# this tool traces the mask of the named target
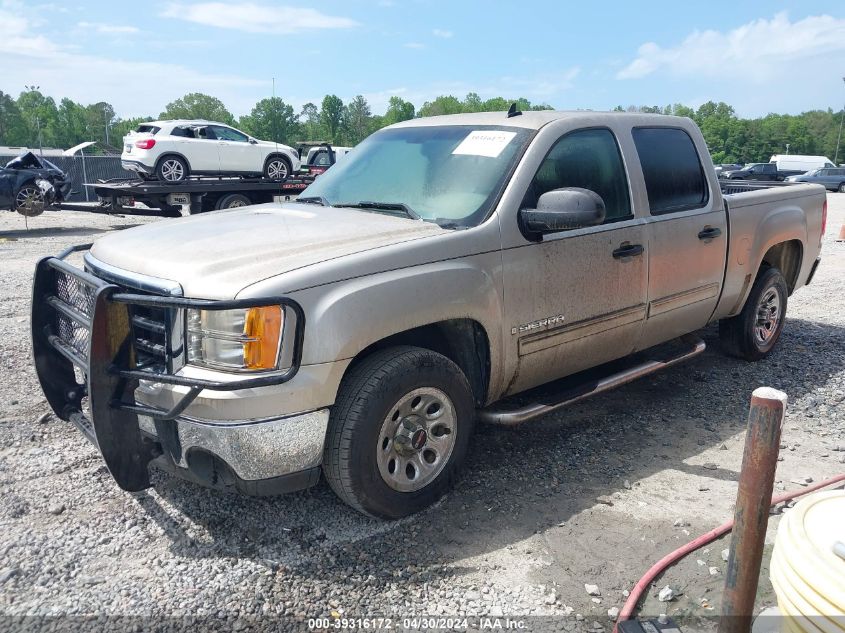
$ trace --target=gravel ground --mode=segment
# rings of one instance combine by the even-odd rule
[[[608,610],[623,605],[624,593],[656,559],[732,516],[750,392],[763,384],[785,390],[790,397],[777,489],[792,490],[802,478],[818,481],[845,470],[845,400],[845,244],[833,241],[845,219],[845,194],[830,194],[830,217],[821,266],[813,284],[790,299],[789,316],[778,351],[764,362],[749,364],[721,355],[714,327],[703,332],[709,351],[681,367],[640,381],[515,430],[479,427],[462,480],[440,504],[417,516],[393,523],[369,520],[339,503],[325,484],[304,492],[273,499],[257,499],[206,490],[156,471],[153,489],[137,495],[124,494],[114,485],[94,448],[71,426],[50,416],[31,365],[28,320],[31,275],[36,259],[109,231],[152,220],[51,211],[28,222],[11,213],[0,214],[0,273],[3,277],[0,339],[0,615],[91,615],[220,617],[238,625],[255,616],[284,615],[301,617],[434,615],[553,616],[582,614],[585,625],[609,628]],[[718,615],[725,539],[682,560],[659,580],[643,606],[644,614]],[[761,608],[774,603],[765,569],[757,602]],[[667,584],[683,594],[671,603],[659,603],[655,594]],[[569,629],[575,618],[542,619],[545,624]],[[584,584],[596,584],[600,596],[587,595]]]

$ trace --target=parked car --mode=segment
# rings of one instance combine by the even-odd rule
[[[172,120],[144,123],[124,138],[124,149],[120,159],[123,168],[137,173],[143,178],[156,178],[162,181],[179,182],[193,175],[261,175],[272,180],[283,180],[300,169],[300,160],[297,152],[289,146],[268,141],[260,141],[230,126],[220,123],[198,120]]]
[[[774,155],[770,158],[770,162],[776,164],[779,171],[784,172],[793,172],[797,174],[802,174],[812,170],[828,167],[835,167],[832,161],[825,156],[800,155],[796,154],[785,154],[783,155]]]
[[[802,175],[790,176],[785,179],[788,182],[799,182],[820,184],[830,191],[837,191],[841,193],[845,193],[845,168],[840,167],[838,168],[826,168],[814,170]]]
[[[788,171],[780,171],[775,163],[753,163],[741,168],[743,169],[722,171],[719,177],[724,179],[743,180],[774,181],[783,181],[786,177],[804,172]]]
[[[308,148],[305,164],[310,167],[328,167],[344,158],[352,149],[351,147],[340,146],[328,146],[326,144]],[[329,147],[334,154],[333,159],[329,154]]]
[[[322,472],[339,497],[361,512],[384,518],[404,517],[433,503],[451,486],[469,449],[476,419],[506,425],[521,423],[700,353],[705,342],[689,334],[717,320],[726,351],[751,362],[768,356],[780,339],[790,295],[813,279],[826,219],[826,191],[818,185],[750,188],[742,193],[723,195],[710,163],[703,135],[689,118],[645,114],[535,111],[520,114],[480,113],[413,119],[379,130],[311,184],[296,202],[267,204],[145,225],[101,236],[84,255],[85,272],[58,258],[45,258],[36,267],[32,304],[33,359],[46,397],[57,417],[72,421],[98,448],[118,486],[130,491],[150,486],[148,466],[154,464],[204,485],[234,488],[248,494],[275,494],[314,485]],[[567,386],[532,398],[525,390],[565,377]],[[522,402],[501,404],[504,397],[519,393]],[[638,351],[642,356],[607,365]],[[77,383],[74,366],[88,378]]]
[[[739,164],[718,164],[714,165],[714,169],[719,178],[723,172],[741,170],[743,166]]]
[[[12,209],[26,216],[39,215],[46,208],[65,199],[70,193],[71,184],[66,174],[50,161],[31,152],[28,152],[9,161],[4,168],[0,169],[0,208]]]

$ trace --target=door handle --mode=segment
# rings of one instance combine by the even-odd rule
[[[619,259],[641,255],[644,251],[644,247],[639,244],[624,244],[612,252],[613,258]]]
[[[721,235],[721,229],[714,227],[708,227],[701,230],[698,234],[698,238],[701,240],[710,240],[717,237]]]

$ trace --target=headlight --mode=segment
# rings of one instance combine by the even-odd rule
[[[232,310],[187,310],[187,354],[189,363],[217,368],[247,370],[267,370],[276,369],[278,365],[281,337],[284,321],[284,313],[279,305]]]

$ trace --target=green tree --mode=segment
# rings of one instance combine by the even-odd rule
[[[315,104],[309,102],[304,105],[299,115],[299,120],[302,126],[302,130],[305,136],[305,141],[318,141],[321,134],[320,123],[320,114],[319,110]]]
[[[114,138],[112,132],[111,127],[116,117],[114,109],[112,105],[106,102],[101,101],[85,107],[85,113],[87,124],[87,133],[90,138],[80,140],[92,140],[97,141],[100,147],[115,150],[119,148],[121,144],[121,137]]]
[[[169,103],[160,115],[160,119],[201,119],[219,122],[230,125],[234,125],[235,121],[233,116],[221,101],[215,97],[201,93],[190,93]]]
[[[464,111],[462,102],[454,96],[449,95],[447,96],[439,96],[431,102],[425,102],[419,111],[419,115],[423,117],[461,113]]]
[[[328,141],[334,144],[338,144],[344,121],[344,105],[341,99],[335,95],[326,95],[323,99],[319,117],[322,126],[328,137]]]
[[[415,110],[414,105],[398,96],[392,96],[389,100],[387,110],[382,121],[382,127],[414,118]]]
[[[16,102],[12,96],[0,91],[0,144],[15,146],[27,145],[28,131],[26,123]]]
[[[45,97],[39,90],[30,90],[21,93],[17,100],[17,104],[27,128],[27,139],[26,144],[32,147],[55,147],[57,143],[56,135],[57,123],[57,107],[52,97]]]
[[[58,136],[57,141],[59,146],[66,149],[86,140],[94,140],[88,137],[88,121],[85,108],[72,100],[68,98],[63,98],[59,105],[57,113],[57,124]]]
[[[242,129],[259,139],[284,143],[289,145],[293,144],[298,140],[299,132],[299,121],[291,105],[287,104],[279,97],[261,99],[252,109],[249,115],[241,117],[239,124]]]
[[[354,146],[361,142],[371,132],[371,123],[372,115],[370,107],[366,100],[362,95],[358,95],[346,106],[344,119],[348,136],[348,143]]]

